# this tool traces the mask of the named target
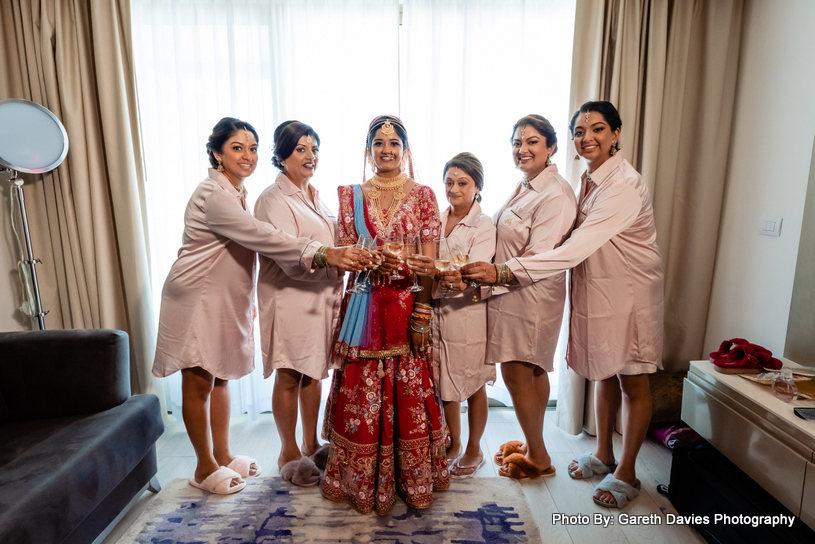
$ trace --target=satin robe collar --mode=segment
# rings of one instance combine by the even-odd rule
[[[233,196],[240,201],[240,196],[235,187],[224,174],[213,168],[208,168],[208,176],[215,181],[229,194]],[[243,193],[245,199],[248,195],[248,191],[244,182]]]
[[[591,175],[591,181],[599,187],[603,185],[608,181],[612,174],[621,164],[623,160],[622,154],[619,152],[607,160],[596,170]],[[581,178],[585,184],[589,172],[586,169]]]
[[[468,213],[457,225],[460,225],[468,227],[476,227],[478,224],[478,219],[482,213],[482,210],[478,202],[474,201]],[[452,206],[449,206],[441,215],[441,225],[446,226],[447,220],[452,210]]]
[[[289,196],[303,192],[299,187],[290,180],[285,174],[281,172],[278,175],[275,181],[277,183],[284,195]],[[312,183],[309,183],[309,190],[311,193],[315,202],[318,201],[319,193]]]

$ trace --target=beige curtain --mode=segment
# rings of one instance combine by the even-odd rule
[[[577,0],[571,99],[571,112],[588,100],[609,100],[617,106],[622,118],[621,144],[624,157],[640,171],[652,191],[660,251],[665,271],[665,341],[663,360],[666,372],[686,371],[690,360],[701,358],[721,212],[735,94],[744,0]],[[594,433],[593,388],[570,370],[562,369],[557,419],[558,425],[575,435],[584,428]],[[578,180],[583,168],[581,161],[574,161],[570,180]]]
[[[131,343],[131,385],[133,392],[152,392],[151,368],[155,338],[143,204],[143,172],[139,134],[131,42],[129,0],[0,0],[2,37],[0,43],[0,98],[22,98],[44,105],[63,121],[71,144],[67,158],[59,168],[41,176],[26,176],[25,190],[34,254],[44,262],[37,270],[44,308],[51,312],[45,319],[47,328],[113,328],[129,332]]]

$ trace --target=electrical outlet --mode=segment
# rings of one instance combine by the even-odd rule
[[[769,236],[779,237],[780,235],[782,223],[783,218],[773,217],[771,218],[762,218],[760,225],[759,234]]]

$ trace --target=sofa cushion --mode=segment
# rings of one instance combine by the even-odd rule
[[[86,330],[21,331],[0,333],[0,391],[11,420],[31,420],[94,413],[120,405],[130,396],[129,339],[127,334],[120,330]]]
[[[17,423],[0,425],[0,436],[9,436],[9,441],[0,446],[0,450],[5,450],[5,444],[15,452],[9,456],[4,451],[0,471],[0,542],[58,542],[65,538],[127,475],[142,459],[163,432],[158,398],[153,395],[135,395],[118,407],[86,416],[26,422],[32,437],[25,437],[24,428]]]

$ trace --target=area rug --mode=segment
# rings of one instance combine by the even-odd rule
[[[434,505],[427,510],[410,509],[399,499],[389,516],[361,515],[347,505],[330,501],[322,497],[318,487],[298,488],[278,477],[248,478],[246,488],[238,493],[226,496],[212,495],[192,487],[183,479],[173,480],[165,487],[118,542],[124,544],[262,544],[278,542],[293,543],[385,543],[392,544],[483,543],[496,544],[540,542],[540,535],[519,482],[502,478],[479,478],[452,482],[450,489],[434,494]]]

